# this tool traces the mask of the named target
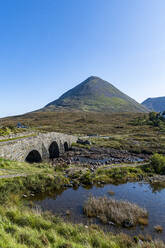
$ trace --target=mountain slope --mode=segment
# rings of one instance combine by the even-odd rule
[[[149,98],[145,100],[145,101],[141,104],[150,110],[153,111],[160,112],[165,111],[165,97],[158,97],[154,98]]]
[[[53,111],[60,108],[73,109],[87,111],[93,111],[116,112],[147,112],[146,108],[138,103],[137,102],[120,91],[111,84],[97,77],[92,76],[87,79],[72,89],[63,94],[60,98],[46,105],[43,111]]]

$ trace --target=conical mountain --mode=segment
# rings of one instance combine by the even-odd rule
[[[147,112],[146,108],[131,98],[120,91],[115,87],[111,84],[105,81],[98,77],[92,76],[81,83],[72,89],[63,94],[60,98],[52,102],[45,106],[44,111],[53,111],[60,108],[69,109],[88,111],[93,111],[116,112]]]

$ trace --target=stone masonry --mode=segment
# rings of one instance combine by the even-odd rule
[[[60,154],[64,153],[65,147],[64,149],[64,144],[67,144],[68,148],[70,147],[72,143],[77,141],[77,137],[75,136],[59,133],[53,132],[49,132],[51,133],[40,133],[36,136],[33,136],[20,139],[3,142],[0,143],[0,157],[2,157],[11,160],[21,161],[25,161],[29,153],[34,150],[37,151],[40,155],[42,160],[45,160],[49,158],[49,149],[50,145],[54,142],[56,142],[58,146]]]

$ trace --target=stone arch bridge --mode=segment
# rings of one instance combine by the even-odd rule
[[[7,159],[19,161],[36,162],[40,162],[49,159],[57,158],[70,148],[72,143],[77,141],[77,137],[75,136],[59,133],[53,132],[49,132],[51,133],[39,133],[38,135],[29,137],[22,138],[18,138],[18,139],[5,142],[0,142],[0,157],[6,158]]]

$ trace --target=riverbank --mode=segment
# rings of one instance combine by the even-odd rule
[[[68,248],[84,248],[88,247],[90,248],[94,247],[107,248],[137,248],[141,247],[146,248],[148,247],[163,248],[164,246],[163,242],[159,241],[149,242],[145,241],[143,242],[138,240],[138,238],[133,240],[128,236],[124,234],[115,235],[108,233],[103,232],[98,226],[94,225],[88,226],[88,227],[81,224],[74,225],[72,224],[63,222],[61,219],[47,212],[42,212],[36,209],[31,209],[31,210],[21,206],[10,206],[6,207],[0,207],[1,223],[0,246],[4,248],[8,248],[12,246],[12,248],[21,248],[38,247],[40,248],[45,247]]]
[[[30,204],[29,197],[33,197],[45,192],[53,192],[56,190],[62,191],[68,188],[78,188],[80,185],[84,187],[91,187],[95,185],[101,186],[107,183],[123,183],[129,181],[133,181],[140,180],[149,176],[140,166],[134,167],[129,166],[114,168],[107,168],[107,165],[101,166],[93,170],[89,169],[87,165],[81,166],[74,165],[56,166],[47,163],[39,164],[32,164],[22,163],[0,159],[0,168],[1,172],[7,174],[7,172],[14,173],[23,173],[27,175],[23,177],[19,176],[14,178],[6,178],[0,179],[0,197],[1,205],[0,209],[1,221],[1,228],[2,230],[0,247],[9,248],[12,243],[12,247],[69,247],[108,247],[106,248],[148,247],[152,244],[156,248],[162,248],[164,244],[158,241],[148,241],[145,237],[142,243],[139,238],[131,238],[125,234],[120,234],[116,235],[108,233],[106,234],[96,225],[84,225],[65,223],[64,220],[60,219],[52,214],[36,210]],[[26,202],[26,205],[22,202]]]
[[[143,163],[116,164],[92,166],[89,164],[82,164],[84,163],[76,164],[73,163],[69,164],[66,162],[68,158],[66,160],[62,159],[63,163],[61,163],[61,159],[55,160],[51,163],[41,163],[31,164],[23,162],[9,161],[10,160],[0,159],[0,188],[1,192],[9,192],[11,191],[22,192],[22,194],[34,194],[38,192],[40,187],[44,191],[48,191],[49,189],[66,188],[71,187],[76,188],[80,186],[90,186],[95,185],[99,186],[107,184],[107,183],[118,184],[129,182],[140,181],[145,181],[153,185],[158,185],[163,187],[165,184],[165,175],[159,175],[155,173],[149,165],[149,162]],[[3,195],[1,193],[0,199]]]

